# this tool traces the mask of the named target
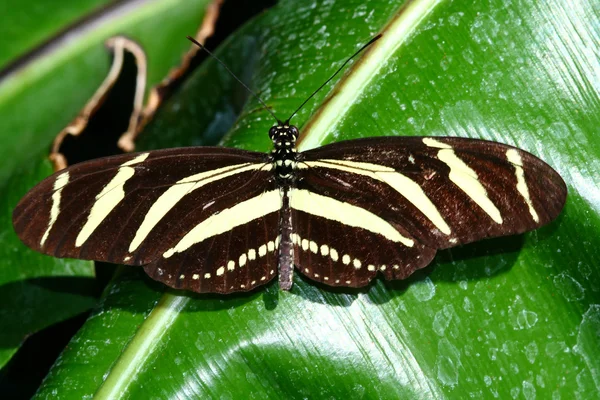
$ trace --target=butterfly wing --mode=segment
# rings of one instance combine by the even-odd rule
[[[305,152],[299,164],[298,184],[290,199],[294,224],[295,261],[298,269],[312,279],[333,285],[358,287],[367,284],[380,270],[387,279],[402,279],[429,263],[437,250],[486,238],[515,234],[538,228],[556,218],[564,206],[567,191],[563,180],[552,168],[533,155],[510,146],[481,140],[454,138],[369,138],[336,143]]]
[[[317,179],[324,179],[316,176],[303,180],[290,195],[290,203],[292,210],[293,231],[291,239],[294,245],[294,263],[299,271],[311,279],[334,286],[364,287],[380,270],[389,279],[404,279],[414,271],[427,265],[434,257],[436,249],[418,241],[401,225],[388,220],[375,209],[366,207],[372,203],[358,201],[359,197],[363,199],[369,197],[355,192],[356,188],[324,184],[316,184]],[[334,189],[335,195],[330,197]]]
[[[278,219],[281,201],[267,155],[233,149],[204,147],[161,150],[103,158],[78,164],[57,173],[40,183],[25,196],[14,210],[13,221],[16,232],[24,243],[37,251],[55,256],[86,259],[131,265],[143,265],[150,276],[171,286],[202,292],[221,292],[246,290],[269,281],[277,264],[275,251],[263,252],[259,249],[273,247],[278,234]],[[242,254],[246,254],[247,261],[242,263]]]

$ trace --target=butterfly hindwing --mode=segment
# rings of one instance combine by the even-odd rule
[[[228,293],[239,291],[247,291],[267,283],[277,275],[278,264],[279,230],[279,209],[252,219],[263,208],[271,204],[270,210],[281,206],[280,191],[271,187],[261,194],[261,188],[255,188],[253,197],[249,200],[243,201],[220,213],[213,216],[213,221],[205,220],[176,243],[144,268],[149,276],[172,287],[201,293],[206,292]],[[194,243],[200,236],[208,236],[205,240]]]
[[[294,232],[291,239],[294,244],[294,260],[297,270],[311,279],[332,286],[361,287],[366,285],[380,272],[388,279],[405,279],[414,271],[429,264],[435,254],[435,249],[416,242],[400,227],[390,224],[392,228],[402,233],[403,240],[398,241],[376,232],[372,229],[365,229],[354,226],[350,227],[344,223],[302,211],[292,209],[292,219],[294,223]]]

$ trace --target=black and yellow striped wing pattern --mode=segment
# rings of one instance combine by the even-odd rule
[[[274,245],[278,235],[278,224],[281,199],[273,178],[272,165],[265,154],[222,148],[181,148],[103,158],[75,165],[57,173],[43,181],[28,193],[14,210],[13,221],[16,232],[26,245],[38,251],[58,257],[79,258],[131,265],[143,265],[150,276],[171,286],[199,292],[228,292],[234,289],[247,290],[274,277],[277,267],[277,258]],[[229,220],[224,210],[240,214],[240,218]],[[245,261],[240,250],[255,249]],[[267,208],[272,211],[258,216],[253,212]],[[261,206],[253,209],[254,203]]]
[[[303,153],[299,162],[297,187],[290,194],[294,228],[293,237],[296,267],[309,278],[334,286],[363,287],[380,272],[386,279],[403,279],[431,262],[437,250],[488,238],[522,233],[547,224],[559,214],[565,202],[566,188],[562,178],[544,162],[529,153],[510,146],[488,141],[456,138],[411,137],[407,138],[372,138],[336,143]]]
[[[14,227],[20,238],[32,249],[55,256],[88,259],[143,267],[149,276],[170,286],[191,291],[224,293],[247,291],[268,282],[279,273],[281,288],[290,289],[294,267],[311,279],[332,286],[362,287],[380,273],[387,279],[402,279],[430,263],[438,250],[486,238],[523,233],[548,223],[561,212],[567,194],[564,182],[554,170],[534,155],[507,145],[474,139],[418,137],[404,138],[372,138],[335,143],[302,153],[295,152],[296,127],[279,125],[270,130],[275,149],[269,154],[222,148],[187,148],[162,150],[104,158],[74,165],[44,180],[24,197],[13,213]]]

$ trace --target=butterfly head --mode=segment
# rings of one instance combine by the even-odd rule
[[[286,148],[290,149],[294,147],[299,134],[299,132],[296,126],[290,125],[287,121],[283,123],[279,121],[276,125],[270,128],[269,133],[270,138],[273,142],[274,146],[277,150]]]

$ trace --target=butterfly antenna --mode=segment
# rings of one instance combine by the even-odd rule
[[[334,74],[309,96],[291,115],[285,122],[287,125],[291,119],[305,104],[335,77],[352,59],[372,44],[376,41],[382,37],[382,34],[380,33],[363,46],[345,61]]]
[[[279,125],[283,124],[275,115],[258,95],[254,92],[243,82],[229,69],[225,63],[224,63],[204,46],[196,40],[190,36],[187,36],[187,39],[194,43],[203,50],[214,59],[229,72],[232,77],[236,80],[250,93],[261,103],[265,110],[269,112]]]

